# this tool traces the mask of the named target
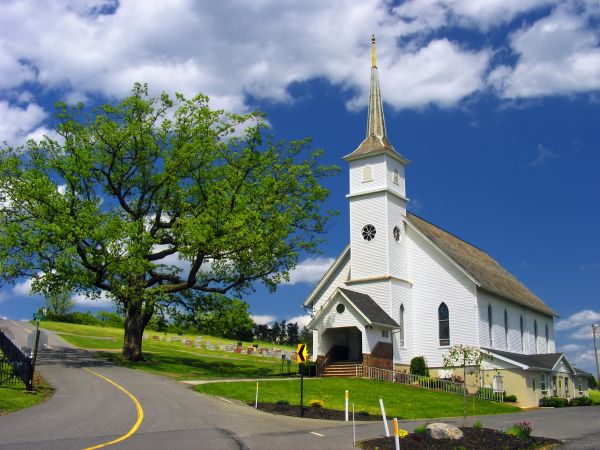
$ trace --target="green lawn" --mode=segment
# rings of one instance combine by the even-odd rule
[[[463,415],[463,396],[386,382],[351,378],[328,378],[326,379],[305,379],[304,388],[304,400],[305,404],[314,399],[324,400],[326,408],[342,410],[344,406],[344,391],[349,390],[350,405],[354,403],[356,411],[368,411],[371,415],[380,414],[379,399],[383,399],[387,416],[405,419],[415,419],[458,416]],[[300,381],[267,381],[259,383],[259,401],[273,403],[279,400],[287,400],[291,404],[300,404]],[[250,402],[254,402],[256,390],[256,382],[229,382],[227,383],[212,383],[199,385],[195,388],[198,392]],[[468,415],[480,415],[516,412],[521,410],[511,405],[472,399],[468,399]]]
[[[143,342],[143,348],[145,361],[134,363],[123,361],[119,354],[123,341],[123,329],[56,322],[42,322],[43,327],[55,332],[68,342],[78,347],[100,351],[101,355],[110,359],[114,363],[163,375],[180,380],[261,377],[287,370],[287,363],[282,366],[281,360],[276,358],[234,353],[224,351],[200,349],[185,346],[180,342],[153,341],[152,336],[176,337],[176,334],[167,334],[148,331],[149,339]],[[204,342],[209,342],[214,345],[237,344],[237,341],[209,336],[202,336]],[[196,335],[177,336],[181,339],[188,338],[194,342]],[[256,342],[261,346],[271,348],[274,344]],[[292,373],[298,370],[294,360],[290,368]],[[245,342],[242,347],[245,349],[254,343]],[[289,351],[293,347],[285,346],[277,347]]]
[[[587,392],[589,392],[589,397],[596,403],[594,404],[600,405],[600,391],[591,389]]]
[[[25,389],[25,385],[22,383],[15,387],[0,386],[0,415],[2,415],[32,406],[41,402],[49,398],[52,392],[49,386],[43,381],[39,381],[36,374],[34,381],[34,393],[27,393]]]

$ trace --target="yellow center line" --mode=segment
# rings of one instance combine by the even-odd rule
[[[101,448],[118,443],[127,439],[133,435],[136,432],[143,420],[144,416],[143,410],[140,403],[135,396],[134,396],[126,389],[110,379],[90,369],[85,368],[83,369],[101,378],[119,389],[131,398],[135,405],[137,410],[137,420],[129,432],[122,436],[114,440],[100,444],[90,447],[85,448],[84,450],[92,450]]]

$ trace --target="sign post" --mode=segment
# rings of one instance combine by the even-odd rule
[[[307,359],[307,353],[306,344],[298,344],[296,353],[297,359],[297,363],[299,364],[300,378],[301,383],[300,384],[300,417],[304,417],[303,392],[304,364]]]
[[[38,350],[39,341],[40,335],[39,325],[40,321],[44,319],[46,313],[46,309],[44,308],[33,314],[33,319],[36,323],[35,341],[33,350],[32,365],[32,379],[35,372],[35,368]],[[27,386],[28,390],[33,391],[33,378],[32,382]]]

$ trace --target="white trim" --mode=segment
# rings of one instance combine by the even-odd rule
[[[447,254],[438,246],[423,233],[405,217],[403,217],[403,221],[411,227],[414,231],[434,248],[456,267],[474,283],[475,283],[477,287],[481,287],[481,284],[460,265],[452,258]]]
[[[500,360],[519,367],[525,370],[532,368],[532,367],[526,365],[515,361],[492,352],[483,350],[484,349],[480,349],[480,352],[486,355],[491,356]]]
[[[380,188],[369,189],[371,190],[366,190],[349,194],[346,195],[346,198],[350,198],[371,194],[383,192],[387,192],[407,202],[409,201],[409,199],[401,194],[390,189],[386,187],[378,187]]]
[[[350,244],[348,244],[326,272],[310,293],[304,303],[304,306],[309,307],[309,306],[329,279],[333,273],[337,270],[343,261],[350,253]]]
[[[316,323],[320,320],[322,316],[327,315],[331,309],[332,305],[335,304],[334,298],[338,295],[341,295],[344,300],[352,307],[365,322],[364,326],[373,324],[370,321],[354,303],[350,301],[346,295],[338,288],[336,289],[319,310],[307,325],[307,329],[315,330],[318,328],[312,328],[314,323]]]
[[[552,367],[552,371],[555,372],[555,369],[558,364],[564,359],[566,364],[570,369],[573,375],[575,374],[575,371],[573,367],[568,360],[564,354],[562,354],[558,359],[554,366]]]

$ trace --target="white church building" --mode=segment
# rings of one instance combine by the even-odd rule
[[[584,374],[574,369],[562,353],[556,353],[554,326],[555,312],[484,251],[420,217],[407,212],[406,171],[409,161],[394,148],[387,138],[376,64],[373,37],[369,107],[366,137],[356,150],[343,158],[349,165],[350,242],[307,297],[303,305],[311,312],[312,318],[308,326],[313,332],[312,356],[322,370],[336,361],[348,361],[385,369],[407,370],[413,357],[424,356],[434,377],[442,372],[442,358],[451,345],[462,344],[479,347],[488,357],[486,366],[489,377],[483,376],[483,384],[491,385],[494,375],[502,374],[505,392],[517,395],[520,405],[535,406],[543,396],[571,397],[588,394]]]

